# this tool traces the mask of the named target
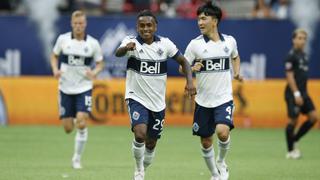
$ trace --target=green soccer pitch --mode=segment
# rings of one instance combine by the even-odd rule
[[[11,126],[9,127],[0,127],[0,180],[126,180],[132,179],[134,167],[134,160],[131,153],[131,147],[132,135],[129,127],[89,126],[89,139],[82,160],[83,170],[72,170],[71,165],[74,141],[74,133],[66,135],[61,127],[51,126]],[[313,130],[303,138],[299,146],[303,154],[301,160],[288,160],[284,158],[286,153],[284,131],[279,129],[234,129],[232,133],[232,139],[231,149],[228,155],[227,162],[229,166],[231,180],[292,180],[296,179],[311,180],[320,178],[320,130]],[[201,156],[199,138],[191,135],[191,129],[186,127],[166,127],[158,144],[154,162],[147,170],[145,180],[209,180],[210,175]]]

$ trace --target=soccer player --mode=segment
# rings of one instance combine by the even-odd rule
[[[201,148],[203,157],[212,175],[211,179],[228,179],[229,174],[225,159],[227,152],[230,147],[230,132],[234,127],[232,117],[233,113],[232,78],[231,68],[233,71],[233,78],[240,81],[243,79],[239,74],[240,68],[240,59],[238,54],[236,40],[231,36],[222,34],[218,31],[218,27],[222,14],[221,9],[209,2],[198,8],[197,12],[198,20],[198,25],[201,35],[191,41],[186,48],[185,55],[186,58],[192,66],[192,71],[196,73],[197,87],[197,94],[195,98],[196,103],[194,116],[193,131],[193,135],[200,136],[202,148]],[[213,134],[216,132],[218,139],[218,150],[217,163],[215,160],[215,155],[213,147]],[[180,67],[180,72],[183,72]]]
[[[292,39],[293,47],[290,51],[285,61],[285,65],[287,85],[285,89],[285,97],[287,109],[289,120],[288,124],[286,128],[286,137],[288,152],[286,157],[290,159],[297,159],[301,157],[301,153],[300,152],[295,145],[301,138],[304,135],[311,129],[318,119],[315,109],[315,107],[311,99],[308,94],[307,88],[308,68],[308,60],[304,49],[307,39],[307,32],[302,29],[297,29],[293,32]],[[296,133],[294,133],[299,115],[300,113],[307,115],[307,121],[305,121]]]
[[[181,65],[186,74],[187,82],[185,88],[186,94],[190,96],[194,95],[196,91],[192,81],[192,76],[191,69],[187,61],[179,51],[174,43],[166,37],[159,36],[155,34],[157,30],[157,19],[149,10],[145,10],[138,13],[136,27],[139,36],[126,36],[116,51],[116,56],[120,57],[124,56],[128,57],[127,67],[126,88],[125,96],[131,121],[132,129],[134,136],[132,147],[133,154],[136,162],[136,168],[134,174],[134,180],[144,180],[145,169],[150,165],[155,155],[155,149],[157,141],[160,138],[163,127],[165,116],[165,97],[167,73],[167,58],[173,58]]]
[[[87,24],[85,12],[79,11],[72,12],[71,21],[72,32],[68,32],[59,36],[54,47],[52,56],[51,57],[51,65],[54,77],[59,78],[59,103],[60,119],[61,119],[66,133],[71,133],[75,125],[77,129],[75,140],[75,145],[74,154],[72,160],[72,167],[75,169],[80,169],[82,168],[80,160],[88,137],[88,132],[86,122],[88,120],[91,109],[91,97],[93,85],[93,80],[103,68],[103,58],[101,49],[98,41],[94,38],[85,32]],[[97,64],[93,70],[89,67],[93,61]]]

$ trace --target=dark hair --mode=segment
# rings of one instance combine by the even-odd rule
[[[142,12],[141,10],[137,16],[137,20],[141,17],[145,16],[149,16],[152,17],[155,21],[157,25],[158,23],[156,16],[149,10],[142,10]]]
[[[198,16],[203,13],[204,13],[204,15],[208,16],[212,16],[216,18],[217,18],[218,22],[218,24],[221,20],[222,15],[222,11],[221,8],[215,5],[213,5],[211,1],[203,5],[198,8],[197,12],[197,16]]]

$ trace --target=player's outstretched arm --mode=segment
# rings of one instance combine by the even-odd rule
[[[116,50],[116,54],[115,52],[116,57],[121,57],[125,55],[128,51],[131,51],[136,49],[136,46],[134,42],[129,42],[126,46],[120,47]]]
[[[187,96],[191,97],[195,95],[196,93],[196,89],[193,83],[192,78],[192,71],[190,65],[183,55],[180,55],[175,58],[175,60],[180,64],[182,71],[182,73],[183,71],[186,78],[187,82],[185,89],[186,92],[185,92]]]
[[[57,55],[53,53],[51,56],[51,57],[50,61],[53,74],[55,78],[60,78],[61,74],[61,72],[58,67],[58,57]]]
[[[240,57],[238,56],[232,60],[233,74],[234,79],[235,79],[241,82],[243,81],[243,78],[240,74]]]

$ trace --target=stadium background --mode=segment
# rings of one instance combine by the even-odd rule
[[[76,179],[102,179],[110,176],[115,178],[119,173],[124,175],[132,173],[119,170],[127,166],[130,170],[132,163],[125,160],[131,158],[129,153],[131,137],[128,128],[129,124],[124,97],[126,59],[114,57],[113,52],[126,34],[135,34],[135,12],[146,2],[159,16],[158,34],[169,37],[183,53],[186,46],[192,38],[196,37],[199,33],[194,15],[183,11],[183,9],[194,8],[202,2],[193,0],[161,1],[125,1],[107,0],[108,8],[101,10],[101,6],[86,0],[68,1],[79,5],[72,8],[60,7],[59,1],[31,0],[14,0],[5,2],[17,5],[6,11],[0,11],[0,127],[0,169],[4,169],[0,175],[0,179],[61,179],[61,173]],[[232,171],[231,179],[305,179],[317,179],[320,175],[315,172],[307,175],[299,172],[305,172],[315,168],[320,158],[317,154],[319,149],[319,130],[312,132],[302,144],[306,153],[303,169],[297,164],[289,165],[283,160],[285,151],[284,134],[280,128],[284,128],[286,121],[286,109],[283,95],[285,85],[283,61],[291,46],[291,34],[295,27],[305,27],[310,34],[310,39],[307,50],[310,58],[310,81],[308,85],[311,96],[317,108],[320,108],[320,20],[319,2],[315,0],[292,0],[288,7],[292,13],[284,18],[273,15],[254,16],[255,4],[263,0],[222,0],[217,1],[223,8],[225,15],[220,27],[221,32],[234,36],[237,40],[242,62],[241,71],[246,80],[243,85],[234,83],[236,108],[235,117],[236,129],[230,165]],[[98,39],[102,45],[106,66],[95,83],[92,120],[91,121],[92,143],[86,155],[89,163],[94,169],[77,174],[70,171],[65,164],[67,158],[52,150],[56,146],[62,149],[72,149],[70,135],[65,142],[58,118],[57,81],[52,77],[48,58],[57,34],[70,31],[70,11],[77,7],[83,8],[89,13],[87,33]],[[198,147],[196,139],[189,139],[192,121],[193,103],[183,96],[184,79],[178,74],[176,61],[168,60],[168,76],[166,126],[170,126],[163,141],[155,167],[163,169],[162,174],[168,174],[160,177],[154,169],[150,171],[152,179],[179,179],[173,174],[185,174],[185,179],[202,179],[191,173],[193,170],[206,169],[195,155],[199,150],[190,148],[187,153],[182,147],[189,146]],[[111,143],[115,146],[122,146],[117,142],[109,138],[105,141],[100,138],[124,136],[120,141],[128,144],[127,149],[122,149],[117,153],[124,154],[122,158],[110,157],[116,168],[101,175],[101,169],[95,167],[101,165],[99,154],[111,154],[116,152],[111,149],[105,150]],[[186,173],[173,165],[177,162],[167,158],[173,150],[182,153],[175,157],[182,161],[187,156],[194,156],[192,166],[177,163],[186,169]],[[180,136],[185,137],[183,145],[173,148]],[[116,8],[115,2],[126,2],[120,10]],[[238,94],[245,99],[247,105],[242,107]],[[244,155],[248,148],[255,157]],[[40,153],[38,158],[31,155],[33,151]],[[160,6],[163,3],[167,3],[167,10]],[[70,141],[70,147],[64,147],[66,141]],[[256,166],[263,167],[262,171],[256,170]],[[278,1],[266,0],[265,5],[269,3]],[[172,6],[176,8],[176,12],[172,14]],[[33,167],[40,170],[35,174]],[[46,141],[56,142],[54,146]],[[270,147],[280,147],[280,149],[270,149]],[[50,174],[47,166],[53,170]],[[35,164],[29,165],[33,159]],[[274,10],[270,4],[269,10]],[[21,144],[27,144],[27,149]],[[264,153],[265,148],[270,153]],[[47,150],[48,154],[41,154]],[[24,156],[16,154],[28,154]]]

